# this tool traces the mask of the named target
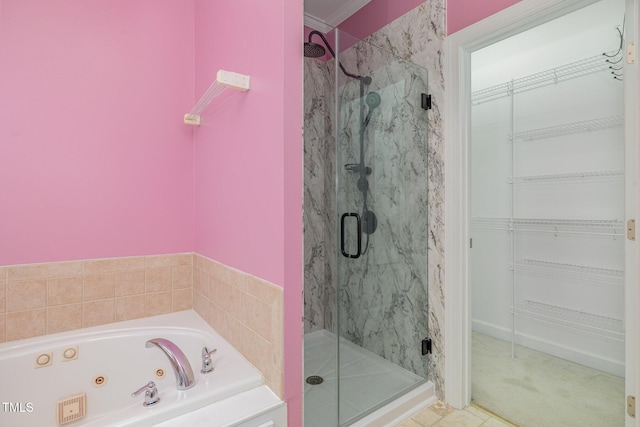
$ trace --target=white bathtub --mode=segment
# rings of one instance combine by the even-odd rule
[[[261,373],[255,368],[193,311],[175,313],[12,342],[0,345],[0,427],[57,426],[57,401],[76,394],[86,393],[86,415],[82,418],[63,425],[70,426],[148,426],[152,425],[253,426],[286,426],[285,405],[265,386]],[[145,348],[146,341],[154,338],[163,338],[174,342],[184,353],[190,362],[196,381],[195,387],[182,391],[177,390],[175,376],[168,358],[158,347]],[[155,381],[161,401],[151,407],[143,407],[144,393],[134,398],[130,394],[150,381]],[[212,357],[215,370],[209,374],[200,374],[202,346],[218,349]],[[51,353],[51,366],[36,367],[38,355]],[[65,350],[77,348],[77,359],[63,360]],[[155,374],[158,369],[165,370],[164,378],[158,378]],[[45,362],[48,356],[40,356],[40,361]],[[66,355],[71,356],[74,350],[68,350]],[[68,409],[78,409],[72,404]]]

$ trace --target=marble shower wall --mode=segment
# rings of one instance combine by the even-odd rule
[[[444,150],[441,112],[444,108],[442,57],[445,15],[444,0],[437,0],[424,3],[341,54],[341,59],[348,71],[373,77],[370,89],[380,93],[382,101],[366,131],[367,147],[365,155],[372,168],[368,206],[378,217],[378,230],[373,234],[366,254],[355,260],[340,259],[340,280],[341,334],[354,342],[419,374],[427,376],[435,385],[437,396],[444,397],[444,222]],[[340,100],[343,104],[340,120],[342,159],[336,164],[333,130],[336,123],[331,117],[333,106],[333,60],[323,65],[320,61],[305,59],[305,332],[320,329],[336,330],[336,290],[332,287],[337,271],[332,251],[336,248],[335,233],[334,174],[337,166],[343,186],[340,212],[362,212],[362,194],[356,189],[357,175],[344,170],[344,163],[358,163],[358,83],[341,79]],[[415,94],[429,92],[433,99],[432,111],[421,111]],[[433,354],[426,357],[419,355],[419,340],[426,336],[433,339]],[[429,79],[424,78],[420,70],[389,59],[384,50],[426,69]]]
[[[445,35],[445,0],[430,0],[391,23],[369,37],[368,41],[387,50],[404,59],[427,69],[429,76],[428,88],[433,100],[433,107],[428,113],[427,144],[428,226],[428,333],[433,341],[433,353],[428,358],[428,377],[435,385],[437,395],[444,399],[444,261],[444,147],[442,113],[444,109],[443,42]]]
[[[304,59],[304,210],[303,217],[304,237],[304,333],[325,329],[336,333],[336,308],[337,304],[335,284],[335,170],[334,101],[334,63],[311,59]]]

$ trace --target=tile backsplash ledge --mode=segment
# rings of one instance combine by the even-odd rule
[[[282,398],[283,392],[283,295],[282,288],[194,253],[175,254],[5,266],[0,266],[0,343],[178,311],[193,309],[261,371],[268,386]]]

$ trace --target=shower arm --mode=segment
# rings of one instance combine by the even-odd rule
[[[348,72],[337,58],[335,53],[328,41],[322,33],[316,30],[314,30],[309,33],[308,40],[312,44],[311,39],[313,35],[317,35],[324,41],[325,45],[331,54],[337,61],[340,68],[345,75],[359,80],[362,83],[367,84],[367,85],[371,83],[371,77],[366,76],[366,77],[356,75]]]

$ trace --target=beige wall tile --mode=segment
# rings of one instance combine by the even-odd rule
[[[15,266],[9,266],[7,272],[8,275],[7,282],[22,281],[60,277],[83,275],[83,261],[77,261],[75,262],[59,262],[40,264],[31,264]]]
[[[225,283],[232,285],[238,289],[242,291],[247,291],[247,285],[248,275],[232,268],[224,266],[218,270],[218,275],[219,273],[218,279]]]
[[[5,313],[6,311],[6,287],[7,287],[6,283],[0,283],[0,313]]]
[[[271,343],[272,337],[272,307],[259,300],[255,300],[255,327],[253,328],[255,332],[267,341]]]
[[[255,298],[247,293],[243,292],[241,296],[241,309],[240,318],[241,322],[245,325],[250,329],[255,330],[255,318],[256,320],[255,311]]]
[[[6,314],[0,314],[0,343],[2,343],[6,342]]]
[[[215,277],[207,274],[207,280],[208,286],[206,296],[207,294],[208,299],[214,302],[218,303],[224,299],[221,295],[222,291],[222,287],[224,284]]]
[[[110,274],[88,275],[84,277],[84,282],[83,289],[84,295],[83,297],[84,301],[91,301],[103,299],[112,298],[115,296],[115,274],[111,273]]]
[[[172,289],[183,289],[188,288],[193,286],[193,266],[189,265],[180,266],[172,267]]]
[[[83,298],[83,276],[69,276],[71,277],[57,278],[52,278],[47,280],[47,306],[52,306],[69,304],[82,302]]]
[[[284,370],[284,310],[283,306],[284,302],[281,297],[278,302],[277,300],[272,306],[272,310],[271,341],[274,353],[274,355],[280,370]]]
[[[82,327],[88,327],[111,323],[115,322],[115,304],[114,299],[103,299],[105,300],[88,301],[83,304],[83,316]]]
[[[135,295],[115,299],[115,318],[116,322],[141,318],[145,317],[145,295]]]
[[[95,260],[90,260],[84,261],[84,274],[96,274],[111,273],[144,269],[145,267],[145,257],[126,257],[124,258],[114,258]]]
[[[7,275],[8,267],[0,267],[0,284],[6,283],[7,281]]]
[[[22,311],[43,308],[46,306],[47,292],[46,280],[42,279],[22,282],[11,282],[7,285],[6,300],[6,312]]]
[[[145,316],[151,316],[169,313],[172,311],[172,291],[166,291],[165,292],[147,293],[145,296]]]
[[[208,317],[208,301],[201,293],[194,289],[193,298],[193,309],[208,323],[213,326],[212,323]]]
[[[180,289],[172,291],[172,311],[179,311],[191,309],[193,306],[193,293],[191,287],[186,289]]]
[[[76,303],[78,304],[62,305],[52,307],[48,307],[46,311],[46,333],[50,334],[72,330],[80,329],[82,326],[82,303]]]
[[[201,269],[202,270],[208,274],[216,276],[216,277],[219,276],[219,270],[222,268],[226,268],[217,262],[207,258],[204,258]]]
[[[191,253],[186,253],[184,254],[174,254],[166,255],[150,256],[146,257],[146,268],[169,267],[173,266],[188,265],[193,265],[193,258]]]
[[[255,297],[260,300],[268,304],[270,304],[277,300],[278,298],[282,298],[282,288],[279,287],[268,282],[252,276],[248,276],[248,292]]]
[[[115,282],[115,296],[118,297],[144,294],[145,290],[145,270],[136,270],[124,272],[116,273]]]
[[[207,261],[208,260],[204,257],[198,254],[193,254],[193,264],[194,268],[200,270],[204,270],[204,267]]]
[[[208,275],[204,271],[200,270],[194,270],[194,282],[193,289],[198,291],[201,294],[206,297],[208,297],[209,279]]]
[[[148,293],[164,291],[171,290],[172,286],[171,284],[172,276],[172,267],[162,267],[160,268],[151,268],[146,270],[145,287],[145,292]]]
[[[46,334],[46,309],[41,309],[7,313],[6,318],[6,341],[29,338]]]

